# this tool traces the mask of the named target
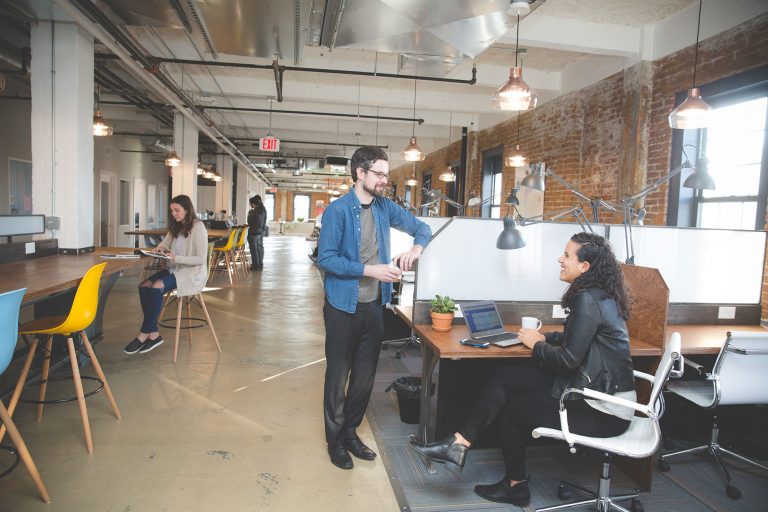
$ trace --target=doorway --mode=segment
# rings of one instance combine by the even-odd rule
[[[104,171],[100,171],[98,218],[95,220],[98,227],[96,242],[100,247],[116,246],[116,232],[115,228],[116,222],[116,177],[115,173]]]

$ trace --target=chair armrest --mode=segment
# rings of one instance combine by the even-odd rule
[[[764,355],[768,354],[768,349],[763,349],[743,348],[731,345],[726,350],[737,353],[741,355]]]
[[[584,389],[582,393],[584,396],[602,401],[611,403],[634,410],[643,414],[648,415],[648,409],[647,405],[634,402],[618,397],[590,389]]]
[[[705,367],[689,359],[685,359],[684,364],[692,368],[697,372],[699,376],[708,376],[708,373]]]
[[[647,373],[636,370],[632,370],[635,378],[639,378],[650,382],[653,382],[655,377],[654,376]]]

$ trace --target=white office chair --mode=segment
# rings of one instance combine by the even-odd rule
[[[569,487],[588,495],[590,499],[537,509],[537,512],[556,510],[594,504],[597,511],[606,512],[613,509],[625,512],[630,512],[615,502],[632,499],[630,508],[631,512],[642,512],[643,508],[639,498],[639,492],[625,495],[610,496],[610,487],[611,454],[635,458],[645,458],[655,453],[660,444],[661,438],[659,419],[663,413],[663,404],[662,389],[671,373],[682,374],[681,338],[679,333],[673,333],[654,376],[638,371],[634,371],[634,376],[653,383],[648,403],[636,403],[599,392],[587,389],[566,389],[560,400],[561,430],[546,428],[536,428],[532,434],[534,438],[545,437],[566,441],[569,445],[572,453],[576,452],[575,445],[600,450],[603,454],[603,463],[598,489],[594,492],[567,482],[561,482],[557,495],[562,499],[568,499],[570,492]],[[568,427],[567,411],[564,406],[564,397],[572,393],[578,393],[587,398],[609,402],[633,409],[643,415],[633,417],[629,429],[619,436],[608,438],[598,438],[572,434]]]
[[[711,373],[707,373],[703,368],[695,363],[686,361],[688,365],[697,369],[701,375],[705,375],[705,380],[686,380],[668,384],[668,389],[698,406],[707,409],[712,410],[721,405],[754,404],[768,404],[768,333],[734,331],[728,333],[725,343],[718,356]],[[721,452],[768,471],[768,467],[721,447],[718,442],[719,430],[717,418],[714,414],[709,444],[693,448],[666,454],[659,459],[658,466],[661,471],[667,471],[671,468],[667,460],[671,457],[694,452],[707,451],[712,455],[722,470],[726,479],[726,495],[733,499],[739,499],[742,492],[731,483],[732,479],[721,457]]]

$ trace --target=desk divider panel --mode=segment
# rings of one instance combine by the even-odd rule
[[[628,332],[631,339],[643,342],[662,349],[664,345],[668,311],[669,290],[658,269],[639,266],[622,264],[625,280],[634,300],[629,321],[627,323]]]

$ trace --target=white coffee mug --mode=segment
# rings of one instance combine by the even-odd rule
[[[542,322],[538,319],[534,317],[522,317],[521,324],[522,324],[522,328],[527,329],[531,329],[538,330],[542,327]]]

